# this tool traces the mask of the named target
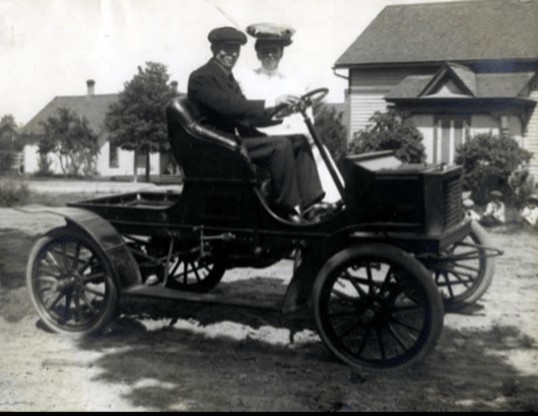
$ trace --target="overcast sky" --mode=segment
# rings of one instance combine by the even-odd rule
[[[206,35],[213,27],[234,25],[244,30],[247,25],[259,22],[272,22],[290,25],[296,29],[293,44],[286,49],[282,64],[283,68],[301,73],[312,87],[330,87],[329,101],[343,102],[346,82],[333,75],[332,67],[337,59],[386,5],[433,2],[442,0],[0,0],[0,117],[11,113],[19,124],[25,124],[55,96],[86,94],[86,79],[96,80],[95,94],[117,93],[123,89],[124,83],[132,78],[138,66],[150,60],[166,64],[172,80],[177,80],[181,91],[185,91],[189,73],[207,61],[211,55]],[[238,69],[257,66],[257,61],[253,49],[254,41],[250,40],[243,48],[237,65]]]

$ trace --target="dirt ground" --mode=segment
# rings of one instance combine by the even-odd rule
[[[447,313],[443,333],[437,347],[424,363],[410,369],[391,371],[354,370],[336,361],[320,340],[310,322],[289,321],[274,313],[261,313],[218,306],[195,307],[182,312],[182,317],[150,318],[138,315],[120,315],[104,336],[78,341],[48,332],[42,326],[31,304],[23,281],[28,253],[40,232],[63,223],[62,219],[47,215],[28,215],[13,209],[0,209],[0,411],[382,411],[538,411],[538,234],[519,229],[492,229],[490,236],[494,246],[506,251],[498,260],[492,286],[476,306],[459,313]],[[239,282],[246,294],[251,290],[273,293],[282,289],[291,274],[292,263],[284,261],[268,269],[229,271],[221,284],[233,286]]]

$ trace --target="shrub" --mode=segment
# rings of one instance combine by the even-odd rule
[[[388,150],[395,150],[395,156],[403,162],[416,163],[422,162],[425,158],[425,149],[422,143],[423,137],[412,121],[407,115],[391,109],[384,113],[376,112],[369,120],[372,124],[368,125],[364,130],[354,133],[353,138],[348,147],[348,153],[353,154],[358,154],[375,151]]]
[[[47,177],[54,175],[53,174],[51,167],[51,162],[48,156],[48,154],[39,154],[38,165],[38,169],[36,173],[36,176],[40,176]]]
[[[5,207],[11,207],[17,205],[21,205],[26,203],[30,195],[29,187],[24,183],[17,183],[9,181],[10,182],[6,182],[0,183],[0,206]]]
[[[464,172],[464,186],[472,192],[472,197],[477,203],[482,204],[489,201],[489,195],[492,190],[498,190],[503,192],[505,201],[513,201],[517,199],[513,189],[509,185],[508,178],[519,166],[528,162],[533,154],[520,147],[517,142],[509,136],[495,136],[491,132],[477,135],[458,149],[455,162],[463,166]]]
[[[315,128],[323,143],[326,146],[337,165],[339,165],[346,152],[347,142],[346,133],[346,129],[342,121],[343,113],[339,112],[334,108],[321,102],[315,104],[313,110],[315,115],[314,119]]]

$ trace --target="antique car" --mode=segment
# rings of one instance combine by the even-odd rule
[[[211,129],[200,122],[200,114],[186,96],[179,96],[166,108],[171,147],[185,176],[181,191],[135,192],[74,202],[51,211],[66,218],[65,226],[50,230],[36,242],[28,260],[27,281],[32,301],[42,321],[55,332],[79,335],[93,334],[104,330],[127,299],[160,298],[186,303],[220,304],[274,310],[290,315],[310,307],[319,336],[336,357],[353,367],[391,368],[408,366],[420,362],[432,351],[442,331],[445,308],[459,308],[480,298],[492,281],[493,257],[500,252],[487,246],[485,231],[465,216],[462,204],[461,167],[402,163],[389,151],[346,157],[343,170],[344,184],[340,181],[305,110],[327,93],[327,89],[317,89],[301,97],[300,105],[289,110],[300,111],[342,195],[343,203],[317,222],[292,223],[276,215],[266,190],[267,177],[251,162],[240,138]],[[292,276],[284,296],[276,302],[259,301],[218,294],[214,290],[227,270],[235,268],[264,268],[291,257],[295,260]]]

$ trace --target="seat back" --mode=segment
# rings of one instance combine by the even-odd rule
[[[231,179],[235,180],[239,179],[246,180],[252,177],[251,163],[240,141],[231,135],[220,132],[203,124],[203,118],[200,112],[193,103],[189,101],[187,96],[183,94],[173,100],[167,108],[168,131],[172,150],[178,163],[187,179],[215,179],[222,180]]]

